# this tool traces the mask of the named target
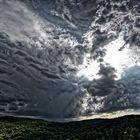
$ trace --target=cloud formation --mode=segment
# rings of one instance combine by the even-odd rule
[[[140,64],[138,51],[140,43],[139,42],[139,16],[138,1],[133,2],[131,6],[131,1],[125,0],[122,2],[118,1],[104,0],[97,1],[93,0],[87,1],[82,0],[80,1],[68,0],[64,2],[63,0],[47,1],[27,1],[29,0],[20,1],[0,0],[0,7],[1,11],[0,20],[0,110],[1,114],[31,116],[50,118],[68,118],[84,116],[99,113],[106,113],[128,109],[139,109],[140,103],[139,74]],[[115,45],[116,41],[121,36],[123,41],[121,45]],[[118,55],[123,56],[121,55],[126,54],[127,61],[122,58],[116,61]],[[110,54],[115,54],[111,56],[116,58],[110,58]],[[120,76],[118,79],[118,72],[119,71]],[[113,61],[116,62],[113,66]]]

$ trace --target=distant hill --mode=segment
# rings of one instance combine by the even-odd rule
[[[7,117],[1,117],[0,120],[0,140],[139,140],[140,138],[140,115],[128,115],[130,116],[126,116],[113,119],[98,119],[88,120],[73,122],[64,123],[48,122],[43,120],[29,119],[25,118]]]

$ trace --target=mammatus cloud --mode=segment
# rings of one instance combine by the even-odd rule
[[[0,0],[0,7],[1,11],[0,20],[0,110],[1,114],[25,116],[32,116],[50,118],[68,118],[92,115],[130,109],[139,109],[140,105],[139,72],[140,63],[139,58],[139,47],[140,43],[139,38],[140,32],[139,27],[139,10],[138,8],[139,2],[134,0],[134,1],[123,0],[123,2],[119,1],[108,1],[104,0],[76,1],[72,0],[62,1],[57,0],[53,1],[38,1],[30,1],[26,0],[20,1]]]

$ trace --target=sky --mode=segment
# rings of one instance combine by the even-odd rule
[[[26,0],[0,0],[0,87],[0,115],[8,115],[55,119],[60,119],[62,120],[76,118],[102,117],[115,116],[126,114],[138,113],[140,105],[140,90],[139,86],[140,80],[140,59],[139,54],[140,38],[140,32],[139,1],[135,0],[125,0],[121,1],[91,0],[87,1],[81,0],[77,1],[71,0],[53,0],[32,1]]]

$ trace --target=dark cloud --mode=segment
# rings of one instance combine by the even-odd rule
[[[0,0],[0,4],[3,9],[0,16],[0,112],[7,115],[7,114],[31,116],[39,116],[47,118],[65,118],[78,117],[81,115],[87,115],[97,113],[105,113],[127,109],[139,109],[140,101],[139,95],[140,91],[139,85],[140,81],[139,76],[139,66],[134,66],[124,71],[121,79],[116,80],[116,69],[109,64],[104,62],[104,57],[107,51],[104,46],[119,37],[119,32],[123,32],[126,43],[122,48],[122,51],[124,49],[126,44],[137,47],[131,49],[134,54],[134,61],[136,54],[139,55],[137,51],[140,43],[139,38],[139,17],[136,16],[139,12],[138,8],[133,6],[139,3],[138,1],[134,1],[132,6],[129,0],[118,1],[104,0],[94,1],[96,0],[70,0],[65,1],[63,0],[41,0],[32,1],[26,0],[19,2],[12,2],[9,0],[6,1]],[[100,69],[97,74],[101,77],[91,81],[83,75],[79,77],[77,75],[80,66],[85,63],[85,55],[90,54],[89,59],[93,61],[97,60]],[[85,33],[90,34],[91,35],[89,41],[87,36],[81,36]],[[5,26],[5,19],[7,23]]]
[[[71,80],[66,79],[61,76],[63,70],[59,70],[61,65],[61,67],[65,67],[62,62],[65,52],[59,60],[58,58],[59,57],[58,50],[50,50],[49,48],[45,50],[47,54],[44,59],[46,64],[39,61],[43,58],[39,58],[34,54],[34,50],[28,46],[24,46],[24,42],[20,44],[16,42],[12,42],[3,35],[0,39],[0,65],[1,63],[0,70],[0,84],[1,100],[2,106],[1,104],[1,109],[3,113],[9,112],[18,114],[24,114],[33,115],[38,116],[42,115],[48,117],[68,117],[73,116],[78,113],[78,101],[82,96],[83,92],[80,87],[71,82]],[[70,57],[72,55],[70,51],[72,51],[73,57],[78,51],[78,45],[77,47],[77,51],[70,50],[69,53]],[[67,67],[67,74],[69,71]],[[32,114],[33,111],[36,114]],[[32,49],[32,52],[29,50]],[[74,61],[76,62],[76,58]]]
[[[124,73],[122,79],[118,80],[114,80],[109,77],[102,78],[96,81],[93,81],[89,88],[89,92],[92,96],[93,99],[92,104],[97,103],[97,104],[99,103],[94,100],[98,97],[104,97],[103,100],[100,100],[100,104],[104,105],[99,107],[101,109],[94,111],[100,113],[112,112],[127,109],[139,109],[140,102],[139,97],[140,97],[140,93],[139,82],[140,82],[139,75],[140,75],[139,70],[139,66],[135,66],[128,69]],[[89,105],[89,107],[91,103],[90,101]]]

